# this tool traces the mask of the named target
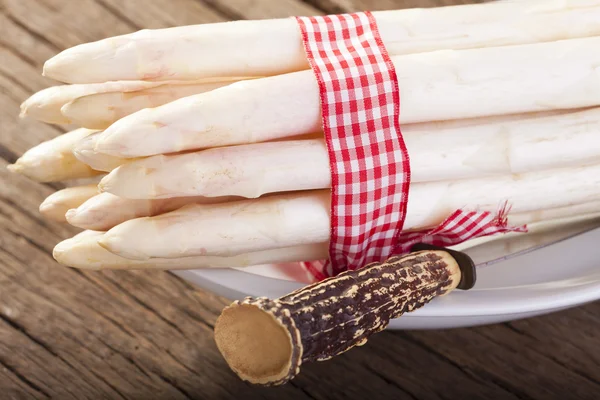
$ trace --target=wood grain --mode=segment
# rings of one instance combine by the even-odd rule
[[[465,4],[482,3],[493,0],[306,0],[305,2],[314,6],[322,10],[327,13],[337,13],[354,12],[364,10],[377,11],[410,8],[424,8],[446,6]]]
[[[300,376],[285,387],[273,389],[250,388],[231,373],[215,347],[212,331],[217,314],[230,301],[193,287],[169,273],[120,271],[87,272],[59,267],[50,255],[55,243],[78,232],[73,228],[41,219],[37,209],[42,200],[63,184],[38,184],[7,172],[5,167],[30,147],[64,132],[70,127],[55,127],[18,117],[20,103],[36,91],[57,83],[40,76],[44,61],[68,46],[142,29],[242,19],[254,19],[421,6],[426,7],[467,2],[456,0],[129,0],[0,0],[0,399],[223,399],[351,399],[473,399],[595,399],[600,389],[600,316],[599,302],[551,315],[479,328],[420,332],[385,332],[371,338],[367,344],[326,362],[304,365]]]

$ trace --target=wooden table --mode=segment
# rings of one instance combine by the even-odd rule
[[[41,220],[37,210],[41,201],[63,184],[38,184],[7,172],[5,167],[32,146],[62,133],[69,127],[57,127],[18,118],[19,104],[31,94],[54,83],[40,76],[43,62],[66,47],[140,29],[248,18],[252,19],[460,3],[452,0],[306,0],[0,0],[0,399],[26,398],[87,399],[252,399],[256,398],[317,399],[472,399],[597,399],[600,395],[600,302],[543,317],[471,329],[418,332],[383,332],[364,345],[328,362],[303,366],[302,374],[288,386],[275,389],[263,389],[246,386],[228,369],[214,345],[212,330],[216,317],[228,300],[197,289],[166,272],[84,272],[57,266],[51,254],[54,245],[77,231],[66,226]]]

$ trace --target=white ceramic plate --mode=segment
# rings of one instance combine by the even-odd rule
[[[480,269],[475,287],[468,291],[454,291],[443,297],[437,298],[427,305],[390,322],[389,329],[434,329],[464,327],[503,322],[550,313],[600,299],[600,229],[596,229],[569,240]],[[281,265],[264,265],[243,269],[228,269],[173,271],[177,275],[203,288],[230,299],[238,299],[248,296],[263,296],[277,298],[305,285],[303,273],[296,264]]]

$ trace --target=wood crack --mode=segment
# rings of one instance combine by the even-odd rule
[[[168,354],[174,362],[181,366],[189,372],[196,375],[196,371],[189,367],[185,364],[181,362],[178,358],[173,355],[169,349],[164,349],[166,354]],[[235,395],[235,393],[230,392],[228,387],[219,384],[220,387],[226,392],[230,393],[231,395]]]
[[[513,326],[512,324],[508,323],[501,324],[509,329],[518,334],[526,337],[535,340],[535,338],[527,333]]]
[[[106,279],[116,286],[118,290],[123,293],[145,309],[156,315],[160,319],[171,326],[175,326],[170,321],[166,320],[161,316],[152,308],[147,305],[136,297],[132,295],[125,289],[107,276]],[[182,362],[166,348],[157,344],[153,340],[148,340],[154,347],[161,349],[175,362],[191,374],[195,375],[199,373]],[[185,390],[175,385],[172,381],[167,378],[156,374],[166,383],[167,383],[187,397],[191,398]],[[102,341],[104,343],[110,348],[120,354],[126,359],[134,365],[149,378],[149,375],[143,371],[141,367],[136,364],[135,361],[123,353],[116,350],[111,346]],[[106,293],[106,289],[91,280],[80,271],[74,270],[89,281],[93,283]],[[186,339],[190,339],[177,327],[175,329],[181,333]],[[98,312],[101,316],[106,317],[104,314]],[[220,386],[225,390],[227,391],[226,387]],[[95,337],[97,337],[94,333],[90,331]],[[91,309],[95,312],[98,310]]]
[[[133,360],[130,356],[123,352],[113,347],[113,346],[106,342],[100,337],[94,335],[97,339],[112,351],[116,354],[118,354],[131,364],[134,367],[142,374],[148,378],[153,379],[146,371]]]
[[[339,14],[348,13],[349,10],[337,5],[332,4],[328,6],[324,6],[323,1],[321,0],[302,0],[300,1],[315,8],[321,11],[326,14]]]
[[[125,400],[127,400],[127,397],[120,392],[117,388],[104,378],[100,375],[96,374],[93,370],[89,369],[87,369],[89,372],[99,380],[104,383],[109,387],[121,398]]]
[[[231,20],[244,20],[246,19],[243,15],[236,12],[223,5],[227,3],[219,1],[209,0],[197,0],[225,18]]]
[[[0,247],[0,250],[1,248],[3,254],[11,257],[19,263],[24,264],[25,264],[29,261],[19,258],[18,255],[11,253],[8,249],[4,247]],[[0,214],[2,214],[2,210],[0,208]],[[2,265],[7,265],[3,263],[2,263]],[[1,261],[3,259],[1,258],[0,258]]]
[[[115,392],[123,399],[127,398],[115,387],[103,377],[97,374],[90,368],[86,368],[91,374],[102,382],[103,382]],[[70,339],[77,343],[80,347],[88,350],[92,354],[101,359],[103,358],[96,354],[83,343],[76,337],[72,335],[67,335]],[[119,372],[111,367],[111,369],[117,373]],[[107,363],[109,366],[110,368],[110,363]]]
[[[40,341],[35,339],[24,331],[20,331],[41,346],[51,354],[61,361],[75,372],[79,372],[82,368],[78,368],[59,354],[55,352],[48,346],[44,344]],[[89,382],[89,380],[85,378],[83,374],[79,373],[79,375],[83,381],[90,385],[91,388],[97,388],[93,382]],[[88,368],[83,368],[94,376],[97,376]],[[70,390],[65,387],[69,392],[73,394]],[[0,319],[2,316],[0,313]]]
[[[578,309],[587,315],[594,318],[594,319],[598,319],[598,314],[590,310],[589,310],[584,306],[585,307],[581,307]]]
[[[439,359],[450,364],[455,367],[466,375],[472,378],[475,378],[479,381],[485,384],[491,382],[501,389],[514,396],[519,399],[526,400],[535,400],[527,395],[505,384],[490,374],[486,372],[481,371],[480,374],[483,373],[485,379],[482,379],[480,376],[469,369],[464,367],[450,358],[441,353],[438,352],[431,348],[427,345],[415,339],[407,334],[399,334],[402,338],[424,350]]]
[[[57,353],[45,343],[28,333],[26,329],[15,321],[0,313],[0,319],[6,323],[11,327],[25,336],[30,340],[45,350],[50,354],[55,357],[69,367],[74,371],[79,371],[79,368],[77,368],[64,358]]]
[[[57,53],[61,51],[61,48],[47,39],[47,38],[34,31],[20,21],[12,15],[6,12],[5,15],[10,21],[24,30],[34,38],[49,47]],[[32,61],[31,65],[37,66],[37,63],[33,62]]]
[[[165,318],[161,315],[154,309],[122,287],[121,285],[111,278],[106,277],[114,285],[123,293],[132,300],[142,307],[156,316],[162,321],[168,325],[179,333],[184,337],[187,338],[184,332],[172,322]]]
[[[0,157],[8,163],[10,164],[14,164],[17,160],[19,157],[18,155],[9,149],[1,143],[0,144]]]
[[[96,313],[104,318],[112,324],[118,329],[126,335],[132,338],[136,338],[128,331],[127,331],[125,327],[120,323],[102,312],[94,308],[90,307],[88,307]]]
[[[36,61],[30,58],[26,55],[20,52],[14,48],[9,46],[4,43],[0,43],[0,47],[6,49],[7,51],[11,53],[25,63],[37,69],[38,67]],[[34,90],[30,89],[29,91],[30,93]]]
[[[20,98],[15,95],[16,94],[9,90],[2,90],[3,94],[17,105],[17,108],[20,108],[21,103],[22,103]],[[15,81],[10,78],[5,74],[0,71],[0,76],[6,77],[11,80],[11,82],[15,83],[17,81]],[[18,84],[16,85],[22,89],[22,85]],[[27,89],[27,93],[31,92]],[[0,87],[0,89],[5,89],[2,87]]]
[[[214,324],[210,323],[199,315],[185,308],[179,308],[179,310],[192,319],[204,325],[212,331],[214,331]]]
[[[51,226],[49,226],[48,222],[41,217],[41,215],[38,216],[33,214],[28,210],[24,208],[10,199],[0,195],[0,200],[11,207],[15,209],[22,214],[25,215],[37,223],[42,226],[55,235],[56,239],[62,239],[56,232],[54,232]],[[11,230],[14,234],[19,236],[26,240],[35,247],[41,250],[45,253],[50,254],[52,253],[52,249],[49,250],[44,248],[42,245],[36,243],[31,239]]]
[[[110,345],[103,340],[92,332],[91,332],[98,340],[110,349],[117,354],[121,356],[126,360],[141,373],[148,378],[152,380],[153,378],[139,365],[128,355]],[[170,386],[182,394],[186,397],[189,398],[186,391],[175,384],[169,379],[158,374],[156,376],[162,381]],[[150,341],[155,347],[157,345],[151,341]],[[175,361],[179,363],[176,359]]]
[[[361,362],[361,366],[370,372],[374,375],[381,379],[389,385],[390,385],[396,388],[413,400],[418,400],[418,398],[410,392],[396,383],[396,382],[388,378],[382,374],[378,371],[367,364]]]
[[[142,30],[143,28],[138,25],[132,20],[114,7],[106,3],[102,0],[94,0],[98,5],[103,8],[108,12],[115,16],[118,19],[132,28],[136,30]]]
[[[105,288],[89,277],[81,270],[77,268],[75,268],[65,267],[67,268],[74,273],[78,275],[93,285],[101,290],[106,294],[111,294]]]
[[[36,292],[32,292],[26,287],[17,282],[16,282],[22,289],[30,292],[34,296],[41,297],[45,301],[64,311],[81,322],[81,326],[89,333],[113,352],[120,355],[139,371],[141,373],[150,379],[154,379],[128,355],[115,348],[98,336],[93,330],[89,329],[83,321],[75,314],[71,311],[62,307],[46,297]],[[110,320],[114,324],[120,326],[117,322],[94,309],[90,308],[93,311]],[[76,337],[68,336],[74,341],[78,343],[83,347],[88,348],[84,344],[79,341]],[[126,332],[130,336],[134,338],[132,335]],[[95,355],[99,357],[96,353]]]
[[[46,344],[40,340],[28,333],[27,330],[15,321],[0,313],[0,320],[4,321],[8,325],[15,330],[23,335],[46,351],[69,367],[74,371],[78,371],[78,368],[76,368],[52,349]],[[65,388],[69,393],[74,394],[66,388]]]
[[[181,388],[170,379],[159,374],[157,375],[159,379],[172,387],[185,397],[187,399],[193,400],[193,398],[185,389]]]
[[[538,351],[538,350],[533,347],[529,346],[528,348],[535,353],[556,364],[567,370],[576,374],[582,378],[592,383],[600,386],[600,381],[576,369],[565,364],[554,357],[551,356]],[[511,330],[521,335],[534,340],[538,340],[526,333],[519,330],[508,323],[504,325]],[[494,342],[494,340],[490,338],[484,334],[484,336]],[[582,351],[584,350],[578,349]]]
[[[165,348],[165,353],[169,355],[171,359],[190,373],[193,374],[194,374],[198,371],[196,371],[188,366],[182,362],[176,357],[173,355],[169,349]]]
[[[11,199],[0,195],[0,201],[4,202],[4,203],[30,218],[32,220],[44,226],[45,228],[49,228],[44,219],[39,215],[35,215],[25,208],[20,205],[16,203]]]
[[[576,374],[592,383],[600,386],[600,381],[586,374],[585,374],[578,370],[570,367],[558,360],[551,356],[546,355],[537,351],[537,350],[529,348],[532,350],[536,353],[549,360],[550,360],[564,368]]]
[[[21,238],[40,251],[47,255],[51,256],[52,252],[46,249],[41,245],[37,243],[33,240],[19,233],[15,232],[10,229],[6,229],[8,230],[14,235]]]
[[[16,322],[4,315],[4,314],[0,313],[0,319],[6,323],[11,327],[25,336],[30,340],[35,343],[41,347],[56,358],[61,358],[58,354],[47,345],[33,336],[28,333],[27,330]]]
[[[289,384],[293,387],[299,390],[309,398],[315,400],[317,400],[317,398],[315,397],[309,392],[301,386],[296,383],[292,381],[290,381]]]
[[[28,94],[33,92],[32,88],[26,86],[15,78],[14,76],[8,74],[0,69],[0,76],[5,78],[13,84]],[[4,90],[3,93],[9,98],[20,108],[23,101],[13,91],[9,90]]]
[[[517,333],[533,340],[538,340],[533,336],[526,332],[519,329],[512,324],[512,323],[509,322],[504,324],[507,328]],[[577,344],[570,340],[569,344],[580,351],[584,353],[588,350],[586,350],[578,346],[577,345]]]
[[[106,277],[116,288],[139,305],[156,316],[162,321],[174,329],[178,332],[185,338],[193,341],[193,339],[188,337],[182,330],[173,323],[162,316],[154,309],[138,298],[130,293],[124,288],[114,280],[112,278]],[[162,346],[157,346],[152,340],[151,343],[158,347],[163,349],[167,355],[169,355],[172,360],[192,374],[196,374],[198,372],[179,360],[169,349]],[[228,391],[228,388],[220,385],[223,390]]]
[[[53,398],[50,394],[40,387],[28,379],[18,371],[1,358],[0,359],[0,366],[5,369],[11,372],[18,380],[31,389],[47,398]]]

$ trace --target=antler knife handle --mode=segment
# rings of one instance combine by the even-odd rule
[[[436,297],[444,295],[457,288],[468,289],[473,286],[475,278],[475,267],[471,259],[463,253],[428,245],[417,245],[410,254],[390,258],[384,262],[370,264],[358,270],[344,272],[336,276],[302,288],[278,299],[248,297],[243,300],[234,302],[223,310],[215,325],[215,338],[217,346],[232,370],[242,379],[254,384],[269,386],[284,384],[298,374],[302,363],[327,360],[356,346],[363,345],[371,335],[386,328],[390,320],[421,307]]]

